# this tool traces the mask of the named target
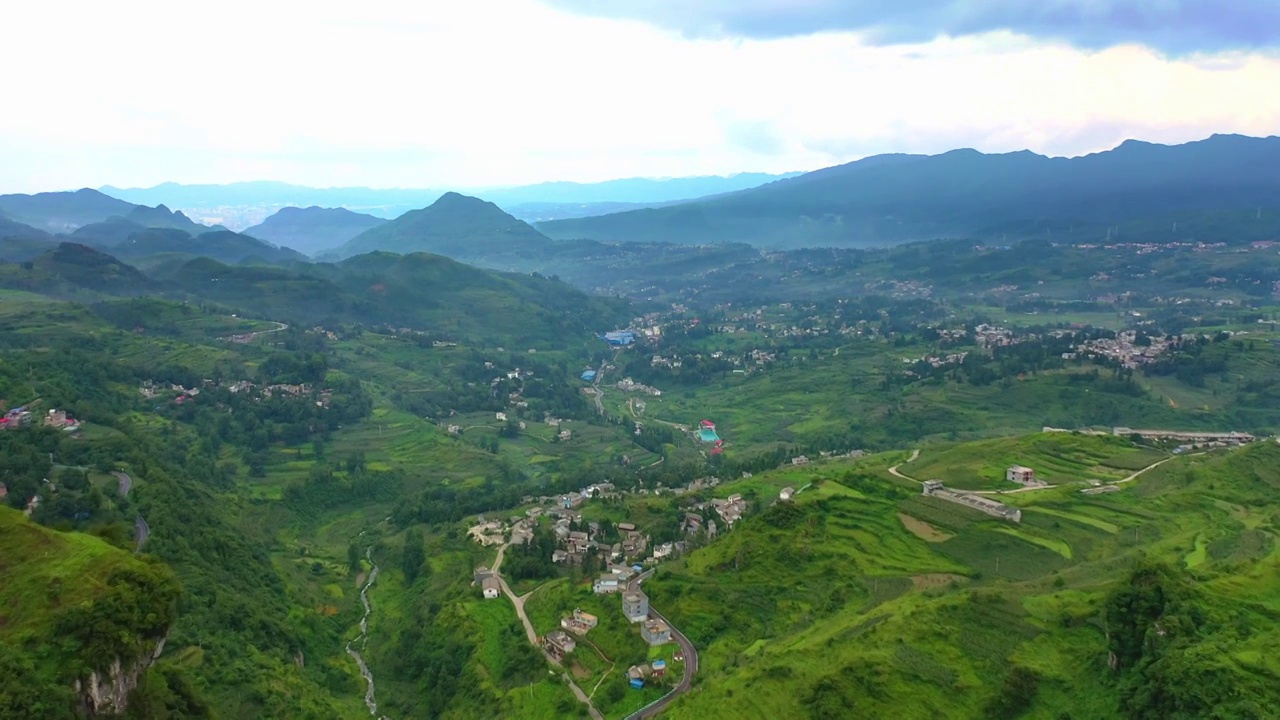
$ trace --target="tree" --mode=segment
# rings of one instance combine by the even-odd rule
[[[420,575],[425,561],[424,538],[421,530],[413,529],[406,532],[402,551],[401,566],[405,576],[407,584],[412,584]]]
[[[358,573],[362,568],[361,558],[362,554],[358,545],[352,542],[348,548],[348,565],[352,573]]]

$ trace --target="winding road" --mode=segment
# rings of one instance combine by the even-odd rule
[[[111,473],[118,480],[118,494],[122,497],[127,497],[132,487],[132,480],[130,476],[123,472],[118,471]]]
[[[916,460],[921,452],[918,448],[912,451],[910,456],[905,462],[888,468],[887,472],[898,478],[922,484],[922,482],[899,472],[899,468],[901,465],[910,463]]]
[[[650,605],[648,618],[663,621],[670,630],[672,636],[680,647],[684,657],[684,671],[680,682],[667,694],[627,717],[627,720],[640,720],[653,717],[660,713],[681,694],[688,691],[698,667],[698,656],[696,648],[688,638],[682,633],[664,616]],[[652,569],[633,578],[628,584],[628,591],[639,592],[641,582],[654,574]]]
[[[219,339],[226,340],[230,340],[237,337],[244,338],[245,343],[246,342],[264,335],[279,332],[288,329],[288,325],[284,323],[276,321],[262,321],[265,322],[270,322],[276,326],[273,329],[261,330],[248,333],[237,334]]]

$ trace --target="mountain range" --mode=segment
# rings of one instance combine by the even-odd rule
[[[247,235],[232,232],[221,226],[208,226],[193,221],[180,211],[173,211],[163,205],[152,207],[135,205],[109,197],[89,188],[73,192],[55,192],[32,195],[3,195],[0,201],[0,260],[27,262],[65,241],[111,252],[114,256],[131,260],[166,254],[210,257],[223,262],[237,263],[246,262],[285,263],[306,260],[305,256],[286,247],[279,247]]]
[[[706,176],[662,179],[630,178],[593,183],[549,182],[523,186],[470,189],[467,193],[482,196],[522,219],[573,217],[685,200],[740,190],[799,174],[741,173],[729,176]],[[218,211],[308,206],[343,207],[388,219],[432,203],[447,191],[442,189],[369,188],[359,187],[317,188],[270,181],[254,181],[218,185],[165,183],[149,188],[119,188],[104,185],[99,191],[114,198],[145,205],[166,204],[170,206]]]
[[[294,262],[306,254],[338,259],[375,251],[432,253],[508,269],[522,267],[517,258],[564,256],[568,247],[553,241],[586,239],[604,243],[749,244],[762,249],[814,247],[867,247],[943,238],[962,238],[997,244],[1026,239],[1088,241],[1118,236],[1134,240],[1167,237],[1170,231],[1199,240],[1269,240],[1280,204],[1280,138],[1216,135],[1202,141],[1169,146],[1130,140],[1112,150],[1074,158],[1050,158],[1027,151],[992,155],[965,148],[931,156],[900,154],[880,155],[734,192],[604,215],[526,223],[493,202],[448,191],[430,204],[387,220],[341,208],[283,208],[243,235],[202,225],[164,205],[139,206],[86,189],[74,192],[0,196],[0,258],[26,259],[51,245],[54,233],[132,259],[161,253],[204,254],[225,262]],[[554,183],[536,187],[549,194],[572,191]],[[233,186],[236,193],[253,187],[277,188],[272,182]],[[635,184],[636,198],[648,192]],[[611,193],[630,181],[617,181]]]
[[[1116,225],[1149,223],[1166,228],[1173,222],[1198,220],[1211,213],[1263,213],[1280,205],[1280,137],[1257,138],[1234,135],[1217,135],[1202,141],[1170,146],[1130,140],[1112,150],[1074,158],[1050,158],[1027,151],[989,155],[967,148],[932,156],[881,155],[714,198],[601,216],[537,223],[538,230],[555,239],[586,238],[607,242],[748,243],[767,248],[872,246],[948,237],[967,237],[986,241],[1035,237],[1099,236]]]

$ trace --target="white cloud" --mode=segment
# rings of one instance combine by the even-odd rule
[[[1104,149],[1127,137],[1174,142],[1226,131],[1269,135],[1280,123],[1280,59],[1260,54],[1203,55],[1174,61],[1135,45],[1090,52],[1001,32],[914,45],[872,46],[845,32],[770,40],[691,39],[635,22],[579,17],[526,0],[452,4],[380,0],[358,2],[135,2],[119,4],[51,0],[8,9],[6,24],[15,29],[0,46],[0,65],[8,69],[0,116],[0,191],[28,191],[85,185],[278,179],[315,185],[470,187],[561,179],[580,180],[815,168],[883,151],[936,152],[959,146],[1072,154]]]

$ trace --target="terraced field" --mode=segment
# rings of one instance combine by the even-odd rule
[[[1082,483],[1091,480],[1113,481],[1121,479],[1168,456],[1157,450],[1136,446],[1124,438],[1062,433],[1042,433],[1034,435],[981,441],[957,446],[926,447],[911,468],[914,477],[922,479],[940,479],[949,486],[964,489],[1010,489],[1018,486],[1005,480],[1005,470],[1012,465],[1024,465],[1036,471],[1036,478],[1050,484]]]

